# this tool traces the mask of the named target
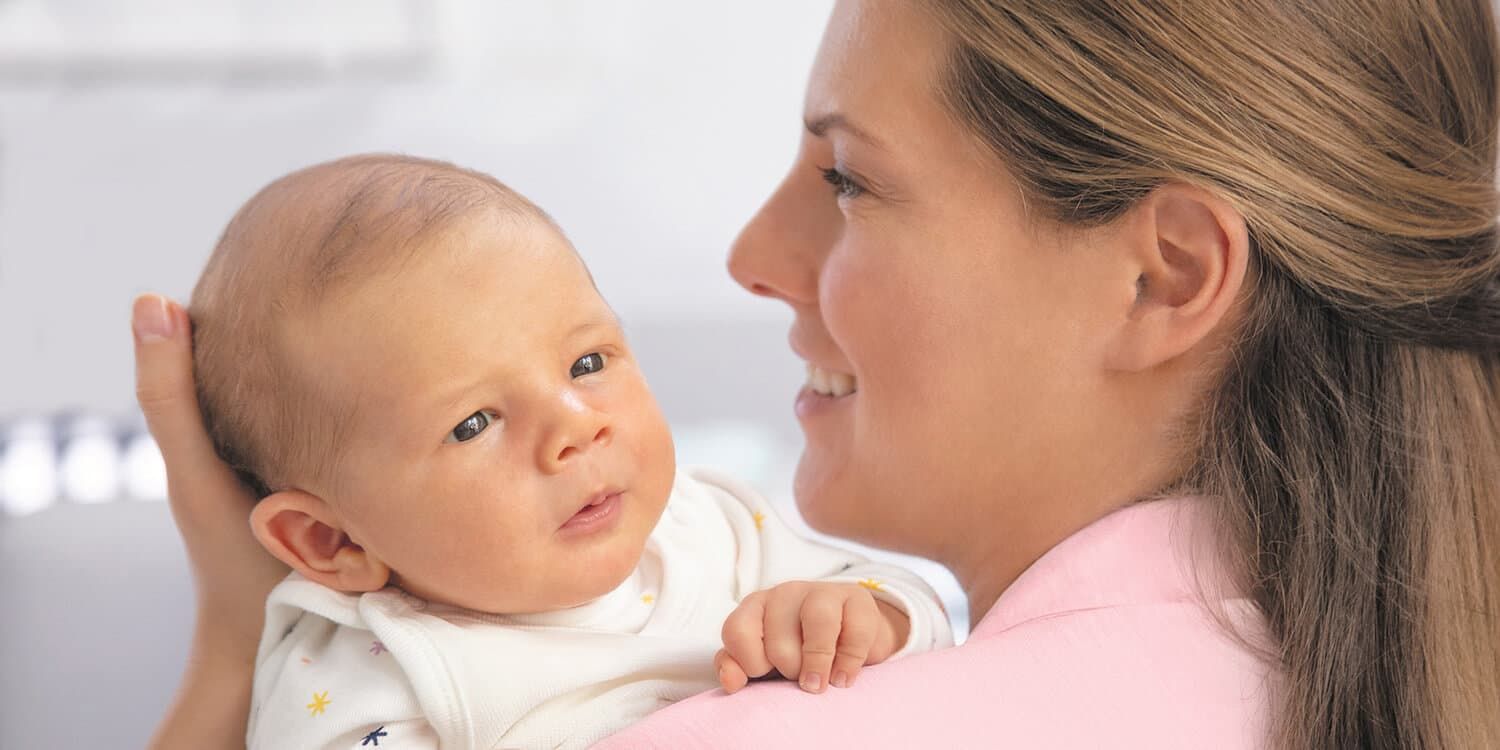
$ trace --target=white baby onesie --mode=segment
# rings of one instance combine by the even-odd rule
[[[606,596],[576,608],[534,615],[492,615],[427,603],[394,589],[356,596],[337,592],[292,574],[271,593],[257,661],[247,742],[250,749],[297,750],[304,748],[582,748],[668,704],[718,686],[713,661],[724,620],[747,594],[790,580],[848,581],[861,584],[911,617],[910,637],[895,657],[952,645],[951,629],[937,596],[916,574],[801,537],[790,529],[761,496],[735,480],[705,469],[680,469],[667,507],[631,577]]]

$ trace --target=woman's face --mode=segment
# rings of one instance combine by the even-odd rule
[[[937,96],[946,40],[916,4],[843,0],[835,8],[809,81],[805,104],[806,130],[790,173],[736,240],[729,263],[733,276],[752,292],[781,299],[795,310],[790,346],[815,369],[795,407],[807,441],[795,481],[799,507],[815,529],[956,564],[995,545],[997,511],[1005,533],[1026,534],[1034,519],[1100,466],[1089,454],[1110,414],[1097,373],[1109,314],[1096,300],[1120,291],[1091,258],[1102,231],[1060,234],[1028,220],[1024,201],[1004,168],[951,116]]]

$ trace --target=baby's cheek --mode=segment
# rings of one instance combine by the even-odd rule
[[[629,442],[627,448],[639,464],[638,468],[645,468],[652,464],[673,464],[674,450],[669,427],[650,390],[641,379],[634,387],[626,389],[619,404],[626,417],[619,426],[620,437]]]

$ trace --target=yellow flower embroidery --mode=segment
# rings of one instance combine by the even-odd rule
[[[868,578],[858,581],[859,585],[871,591],[883,591],[882,583],[877,580]]]
[[[323,714],[326,708],[331,702],[327,697],[329,692],[324,691],[322,693],[313,693],[313,701],[305,706],[311,711],[310,716],[317,716]]]
[[[642,602],[648,605],[654,603],[654,596],[648,593],[641,596]]]
[[[763,530],[765,518],[766,518],[765,514],[757,511],[753,513],[753,517],[757,530],[759,531]]]

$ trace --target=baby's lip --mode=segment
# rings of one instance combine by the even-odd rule
[[[620,488],[612,486],[608,486],[600,489],[590,494],[584,502],[578,507],[570,518],[584,512],[589,508],[601,504],[607,500],[612,496],[622,494],[624,490]]]

